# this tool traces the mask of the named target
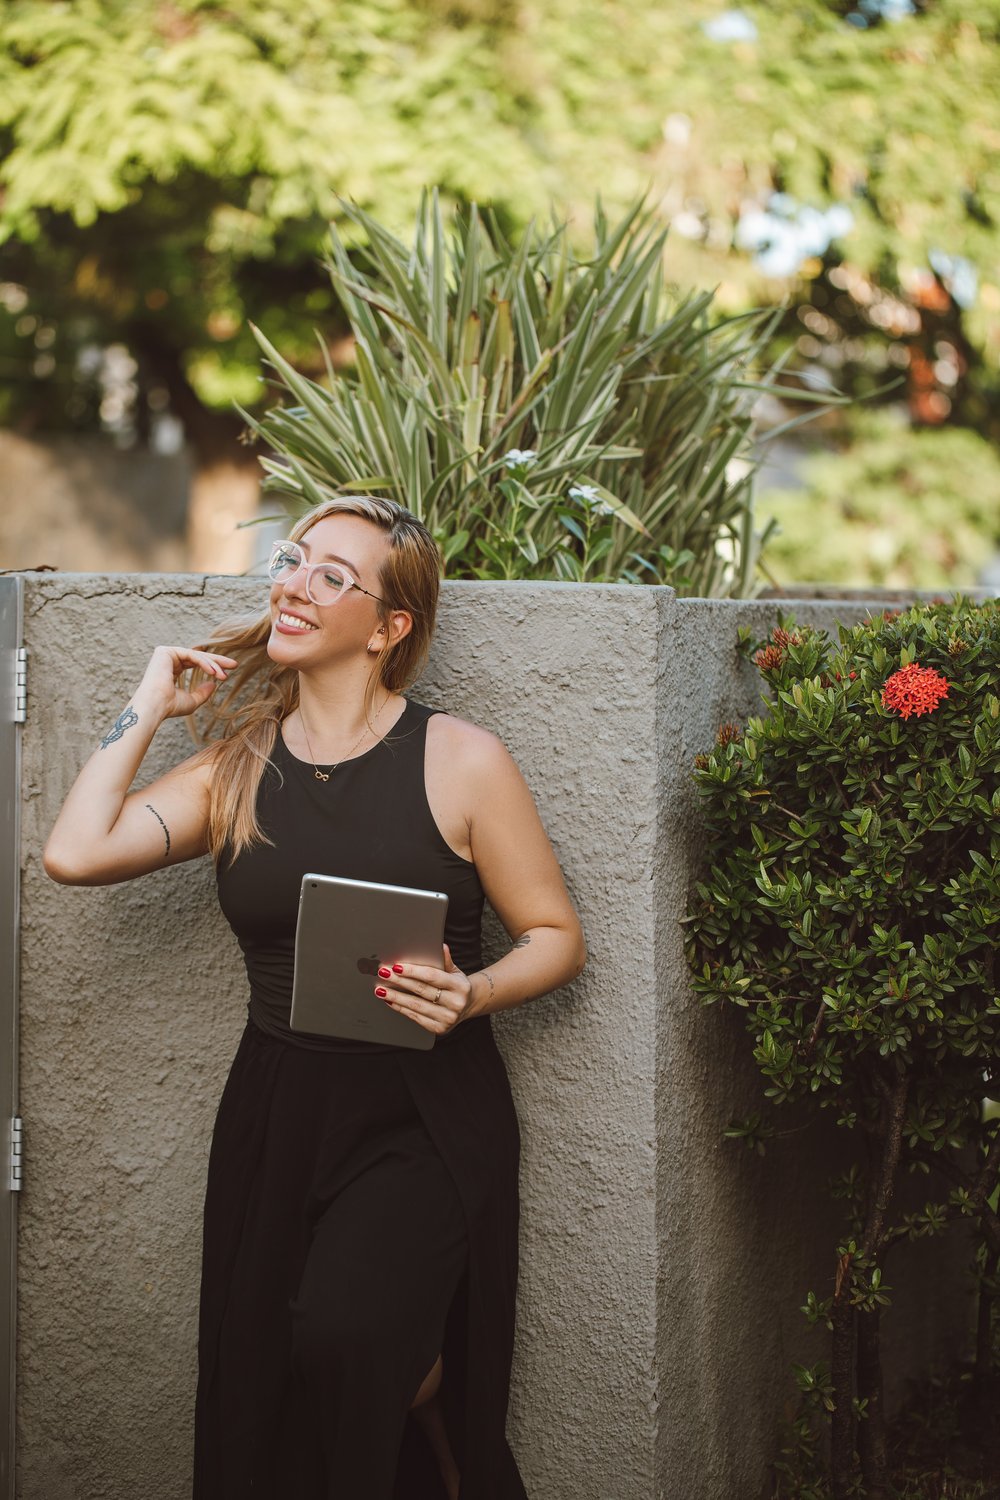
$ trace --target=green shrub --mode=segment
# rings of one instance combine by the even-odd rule
[[[798,1098],[830,1110],[856,1143],[858,1159],[834,1191],[846,1204],[845,1235],[831,1262],[831,1288],[807,1297],[807,1317],[832,1329],[831,1363],[799,1372],[800,1385],[814,1411],[832,1410],[833,1495],[853,1493],[855,1443],[868,1493],[881,1494],[886,1481],[878,1337],[880,1310],[890,1301],[885,1264],[895,1246],[971,1217],[982,1235],[982,1294],[990,1299],[1000,1252],[996,1191],[1000,1175],[1000,1121],[983,1111],[984,1096],[1000,1097],[1000,1016],[995,959],[1000,926],[1000,605],[959,601],[918,606],[839,630],[838,641],[784,619],[766,643],[744,643],[767,685],[766,711],[740,727],[727,724],[696,770],[706,820],[708,869],[689,914],[689,951],[697,989],[706,1002],[728,1001],[743,1010],[768,1098],[778,1104]],[[932,1197],[919,1212],[901,1212],[894,1197],[902,1172],[931,1172]],[[760,1115],[729,1129],[760,1149],[773,1126]]]
[[[711,293],[668,294],[663,281],[664,227],[638,207],[613,226],[596,210],[593,251],[584,258],[574,249],[564,225],[508,242],[493,218],[474,209],[446,225],[435,197],[427,197],[408,246],[359,209],[344,208],[353,250],[335,227],[328,270],[353,332],[355,366],[316,383],[299,375],[262,334],[257,335],[280,392],[293,401],[250,423],[275,455],[264,460],[268,489],[299,508],[349,488],[385,491],[419,515],[437,538],[451,577],[667,582],[692,594],[746,594],[753,586],[759,542],[752,515],[751,405],[764,384],[751,377],[774,326],[774,313],[711,321]]]

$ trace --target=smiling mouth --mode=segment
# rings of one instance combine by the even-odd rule
[[[316,630],[318,626],[299,617],[280,611],[277,617],[277,623],[287,628],[302,631]]]

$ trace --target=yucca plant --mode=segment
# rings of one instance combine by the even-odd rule
[[[753,378],[778,313],[765,310],[712,322],[712,293],[674,294],[664,286],[664,225],[639,204],[612,226],[597,205],[592,254],[580,257],[564,224],[544,233],[532,225],[516,244],[505,238],[492,215],[473,208],[446,221],[438,197],[430,192],[421,202],[412,243],[408,247],[362,210],[345,204],[342,227],[333,226],[327,266],[353,333],[354,365],[340,372],[328,360],[325,384],[303,377],[255,330],[278,390],[292,401],[248,422],[268,447],[265,487],[294,511],[346,490],[387,492],[420,516],[438,541],[450,577],[666,582],[689,594],[744,595],[752,591],[760,543],[753,524],[752,403],[769,382]]]

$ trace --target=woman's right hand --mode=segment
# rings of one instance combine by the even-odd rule
[[[186,647],[156,646],[135,696],[153,704],[162,718],[190,715],[207,701],[219,684],[227,679],[228,672],[239,665],[233,658]],[[190,689],[180,686],[179,678],[191,668],[199,668],[209,674],[207,680]]]

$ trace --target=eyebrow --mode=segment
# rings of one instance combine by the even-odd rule
[[[355,565],[345,558],[335,554],[325,554],[319,561],[337,561],[343,563],[350,568],[360,581],[360,571]],[[308,543],[299,542],[298,544],[302,549],[308,553]]]

